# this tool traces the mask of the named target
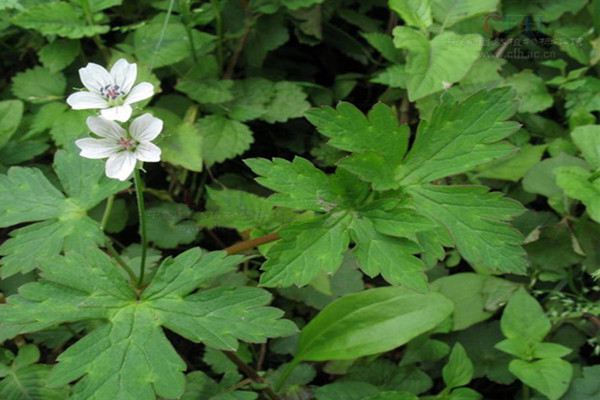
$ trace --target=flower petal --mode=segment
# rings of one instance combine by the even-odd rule
[[[100,109],[108,107],[108,103],[106,101],[103,97],[96,93],[92,92],[81,91],[72,94],[68,97],[66,101],[74,110],[89,109]]]
[[[101,88],[114,84],[114,80],[108,71],[103,67],[97,64],[93,63],[89,63],[83,68],[79,69],[79,75],[82,82],[85,87],[90,91],[97,93],[99,93]]]
[[[137,64],[133,63],[129,63],[124,59],[119,59],[113,66],[110,71],[114,81],[124,93],[129,93],[137,77]]]
[[[152,143],[148,142],[141,142],[137,147],[135,153],[136,158],[142,161],[147,162],[156,162],[160,161],[161,151],[159,147]]]
[[[150,114],[146,113],[134,119],[131,124],[129,128],[130,133],[133,138],[139,141],[152,141],[159,135],[162,130],[163,126],[163,122],[161,119],[154,117]]]
[[[126,122],[130,117],[132,113],[132,107],[126,104],[125,105],[109,108],[101,110],[101,116],[106,119],[110,120],[114,120],[122,122]]]
[[[91,116],[87,118],[86,123],[88,127],[92,132],[101,137],[117,141],[126,135],[126,131],[118,124],[116,122],[99,117]]]
[[[105,170],[106,175],[111,178],[116,179],[123,181],[127,180],[131,175],[136,165],[136,159],[133,153],[127,151],[123,151],[116,154],[111,155],[108,159],[106,163]]]
[[[109,139],[102,139],[84,138],[75,141],[75,144],[81,149],[80,155],[83,157],[93,159],[99,159],[106,158],[114,154],[116,154],[120,147],[117,143]]]
[[[154,93],[153,85],[147,82],[142,82],[133,87],[125,99],[125,104],[130,104],[144,100],[151,97]]]

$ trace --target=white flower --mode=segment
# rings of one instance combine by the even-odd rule
[[[119,59],[111,68],[110,73],[102,66],[89,62],[86,67],[79,69],[80,78],[87,91],[82,91],[71,94],[67,99],[67,103],[75,110],[86,109],[101,109],[101,114],[105,119],[125,122],[130,118],[132,111],[131,104],[144,100],[152,96],[154,92],[152,84],[146,82],[142,82],[133,87],[137,76],[137,65],[128,63],[125,59]]]
[[[147,113],[134,119],[131,123],[128,132],[117,123],[100,117],[88,117],[86,121],[89,129],[101,138],[87,138],[79,139],[75,143],[81,150],[80,155],[87,158],[96,159],[108,158],[105,168],[106,176],[124,181],[128,179],[134,170],[137,160],[148,162],[160,162],[161,149],[151,142],[159,135],[163,127],[163,121]]]

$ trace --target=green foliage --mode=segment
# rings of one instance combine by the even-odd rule
[[[53,73],[49,70],[41,67],[37,67],[15,75],[13,79],[12,91],[14,95],[21,99],[34,103],[41,103],[62,98],[66,87],[66,81],[63,75],[58,73]]]
[[[479,56],[483,43],[481,36],[472,34],[462,35],[447,31],[430,40],[422,33],[407,27],[395,27],[394,32],[394,44],[398,47],[408,50],[406,68],[407,80],[406,84],[410,100],[415,101],[427,96],[441,91],[462,79]]]
[[[524,290],[520,288],[511,298],[506,307],[501,320],[501,329],[506,338],[495,346],[500,350],[518,357],[510,362],[508,370],[525,384],[537,390],[552,400],[561,398],[568,388],[571,380],[572,372],[571,364],[559,358],[569,354],[571,350],[557,344],[542,342],[551,329],[551,324],[538,302]]]
[[[56,152],[54,168],[63,190],[57,189],[37,168],[12,167],[5,175],[0,175],[0,201],[3,205],[0,215],[0,226],[7,227],[27,222],[34,222],[33,224],[11,231],[11,237],[0,246],[0,252],[3,256],[1,273],[4,278],[18,272],[25,273],[39,267],[47,259],[64,251],[77,251],[84,252],[103,244],[105,239],[97,222],[87,216],[86,211],[91,209],[107,197],[127,188],[129,184],[106,178],[101,163],[81,158],[75,154],[64,151]]]
[[[96,24],[88,24],[84,15],[84,10],[68,2],[62,1],[51,2],[35,4],[27,8],[14,17],[13,23],[24,28],[33,29],[45,35],[56,35],[72,39],[76,39],[93,36],[97,34],[108,32],[110,28],[108,25]]]
[[[16,356],[7,350],[0,357],[0,394],[4,400],[62,400],[67,398],[69,391],[67,387],[61,387],[49,388],[50,383],[48,377],[50,370],[50,366],[38,363],[40,356],[40,350],[34,345],[24,345],[18,352]]]
[[[600,0],[429,0],[253,0],[245,1],[137,0],[0,0],[1,90],[0,127],[0,399],[258,400],[262,398],[336,400],[585,399],[599,397],[597,374],[600,258],[600,78]],[[97,81],[107,96],[108,76],[80,77],[81,69],[93,62],[110,70],[119,58],[136,63],[136,83],[149,82],[154,96],[132,103],[132,119],[121,124],[127,130],[135,118],[148,112],[165,122],[154,143],[161,149],[160,162],[138,162],[146,206],[140,218],[135,186],[105,177],[105,161],[81,158],[73,142],[92,136],[86,120],[100,109],[73,110],[65,98]],[[125,92],[130,82],[117,77],[118,90]],[[116,106],[128,97],[104,98]],[[104,104],[89,94],[87,106]]]
[[[161,203],[161,204],[148,208],[147,213],[148,222],[147,231],[148,240],[161,248],[175,248],[182,244],[188,244],[193,242],[199,230],[197,226],[189,219],[193,213],[188,207],[183,204],[171,203]]]
[[[298,350],[294,359],[298,361],[339,360],[356,358],[390,350],[435,327],[451,313],[453,307],[451,302],[437,293],[421,294],[405,289],[390,287],[369,290],[346,296],[332,303],[319,313],[301,332]]]
[[[90,251],[84,257],[74,253],[49,261],[43,271],[43,280],[22,288],[20,294],[9,298],[8,305],[0,307],[0,338],[5,339],[19,334],[43,330],[56,324],[93,319],[100,319],[105,321],[59,356],[59,364],[52,372],[50,379],[53,385],[61,385],[82,378],[75,387],[73,399],[112,398],[154,398],[154,394],[174,399],[183,393],[185,364],[176,353],[161,329],[161,325],[195,342],[203,342],[218,349],[235,350],[239,339],[256,342],[263,342],[267,337],[290,334],[295,330],[291,322],[280,319],[281,311],[263,306],[270,300],[270,295],[260,289],[220,287],[192,294],[200,285],[232,270],[240,261],[240,257],[225,257],[222,252],[204,253],[198,249],[191,249],[172,259],[167,259],[139,298],[108,257],[97,251]],[[89,307],[79,307],[83,302]]]

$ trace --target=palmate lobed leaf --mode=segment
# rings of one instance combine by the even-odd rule
[[[27,222],[38,222],[13,231],[10,238],[0,246],[0,255],[4,256],[0,262],[2,266],[1,275],[5,278],[18,272],[25,273],[38,267],[43,260],[66,250],[78,250],[83,252],[101,245],[104,239],[98,223],[85,214],[91,209],[111,195],[127,188],[130,183],[109,179],[104,176],[104,168],[101,161],[85,159],[72,152],[62,150],[55,153],[54,168],[65,193],[57,189],[37,168],[13,167],[4,175],[0,175],[0,202],[3,206],[0,212],[0,227],[6,227]]]
[[[488,192],[487,188],[480,186],[446,186],[424,185],[411,187],[410,192],[414,198],[417,211],[436,221],[448,231],[461,254],[473,267],[476,271],[484,274],[507,273],[524,274],[528,265],[525,252],[521,245],[523,241],[522,234],[506,222],[523,212],[523,207],[517,202],[511,199],[503,198],[501,194]]]
[[[57,1],[55,2],[44,2],[30,6],[13,18],[13,23],[24,28],[33,29],[38,31],[44,35],[56,35],[73,39],[78,39],[84,37],[90,37],[99,34],[108,32],[110,28],[108,25],[99,25],[87,22],[83,10],[70,3],[63,1]]]
[[[103,400],[109,398],[138,400],[155,399],[157,395],[171,399],[176,398],[183,393],[185,364],[177,354],[163,332],[162,326],[195,342],[202,342],[217,349],[236,350],[239,340],[263,342],[269,337],[290,335],[295,329],[294,323],[281,319],[282,311],[264,306],[272,299],[268,292],[255,288],[216,288],[189,295],[201,285],[223,274],[231,271],[239,264],[241,257],[227,255],[223,252],[206,253],[194,248],[164,262],[149,285],[139,297],[124,279],[117,267],[105,254],[97,250],[88,252],[85,256],[75,253],[53,259],[42,270],[42,281],[24,285],[18,295],[7,298],[7,305],[0,305],[0,341],[19,334],[34,332],[64,323],[88,320],[103,320],[103,323],[60,355],[49,379],[58,386],[80,379],[74,388],[73,399]]]
[[[517,131],[520,126],[517,122],[507,121],[517,111],[514,93],[509,87],[487,91],[481,91],[460,102],[446,96],[434,111],[430,120],[422,121],[419,126],[415,141],[410,151],[397,170],[396,178],[402,186],[428,182],[445,177],[470,171],[477,166],[511,153],[515,149],[510,144],[499,142]]]
[[[276,205],[319,213],[314,220],[293,224],[280,231],[281,240],[274,244],[268,254],[261,283],[271,286],[307,285],[322,272],[333,273],[338,267],[351,239],[356,246],[354,250],[365,273],[370,276],[381,274],[388,282],[422,290],[426,287],[423,262],[413,255],[423,253],[425,262],[431,264],[445,256],[444,246],[455,244],[462,256],[479,272],[486,274],[510,273],[523,274],[527,267],[521,234],[507,223],[522,212],[522,206],[480,186],[435,186],[427,183],[444,177],[467,172],[479,165],[512,152],[514,147],[505,143],[496,143],[515,132],[520,124],[505,121],[517,111],[514,93],[508,88],[482,91],[460,102],[450,97],[444,97],[429,119],[421,121],[414,144],[404,157],[408,144],[408,128],[399,124],[392,109],[382,104],[376,105],[366,116],[351,104],[341,103],[336,109],[326,108],[310,111],[307,117],[330,140],[328,144],[350,154],[338,162],[336,173],[330,176],[305,159],[296,156],[291,162],[280,158],[246,160],[247,165],[258,175],[257,181],[275,192],[270,198]],[[405,206],[390,210],[389,201],[406,202]],[[359,186],[353,176],[358,176],[364,184]],[[331,221],[348,221],[339,226]],[[394,188],[401,190],[379,193]],[[322,213],[331,217],[322,219]]]
[[[17,355],[15,356],[6,349],[4,354],[0,356],[0,398],[4,400],[63,400],[68,397],[69,393],[68,387],[58,387],[52,388],[48,387],[48,377],[51,368],[49,365],[39,364],[40,352],[38,348],[34,345],[29,344],[20,347]],[[2,358],[6,358],[12,363],[3,362]],[[7,355],[9,357],[1,357]]]
[[[394,168],[400,164],[408,146],[409,130],[407,126],[398,124],[396,115],[391,108],[381,103],[374,106],[366,116],[352,104],[342,102],[334,109],[329,107],[311,110],[307,114],[307,119],[324,135],[330,138],[329,144],[339,149],[354,153],[339,162],[339,166],[357,175],[363,180],[372,183],[375,188],[380,190],[392,188],[395,184],[394,177]]]

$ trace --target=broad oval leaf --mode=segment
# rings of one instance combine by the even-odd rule
[[[450,315],[453,309],[453,303],[438,293],[421,294],[405,288],[397,287],[386,287],[373,289],[343,297],[324,308],[301,332],[296,360],[303,361],[344,360],[388,351],[404,344],[415,337],[434,328]]]

